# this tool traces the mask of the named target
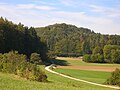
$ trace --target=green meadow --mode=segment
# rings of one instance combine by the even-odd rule
[[[23,78],[21,78],[12,74],[0,73],[0,90],[113,90],[115,89],[101,87],[77,81],[71,80],[67,78],[65,78],[55,74],[53,74],[45,70],[43,65],[40,66],[42,70],[46,73],[48,78],[48,82],[40,82],[27,80]],[[105,80],[110,76],[110,72],[105,72],[93,71],[77,70],[61,69],[55,69],[55,71],[66,74],[70,76],[71,76],[82,79],[95,82],[100,83],[104,83]],[[75,60],[76,61],[70,60],[64,60],[64,62],[68,63],[72,65],[78,65],[76,64],[83,65],[93,65],[89,63],[84,63],[83,61],[79,61]],[[61,63],[61,60],[56,60],[57,63]]]
[[[71,65],[80,66],[102,66],[115,67],[120,67],[120,64],[116,64],[102,63],[87,63],[83,61],[81,60],[83,59],[71,58],[65,58],[59,57],[55,60],[54,61],[55,63],[59,63],[58,64],[63,62],[67,65]]]
[[[26,80],[22,78],[19,78],[13,75],[9,74],[0,73],[0,90],[112,90],[114,89],[106,88],[105,88],[89,84],[85,83],[72,80],[66,78],[50,73],[46,71],[47,77],[48,75],[48,81],[50,82],[42,83],[44,82],[39,82]]]
[[[103,84],[106,80],[109,76],[110,78],[111,73],[109,72],[93,71],[83,70],[77,70],[65,69],[61,69],[59,68],[54,70],[57,71],[57,72],[72,76],[73,77],[85,80],[97,83],[99,83]]]

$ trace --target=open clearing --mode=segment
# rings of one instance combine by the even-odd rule
[[[79,70],[83,70],[98,71],[102,71],[111,72],[115,70],[116,68],[120,68],[120,64],[107,64],[93,63],[89,63],[83,62],[81,58],[69,58],[57,57],[56,60],[59,60],[59,63],[61,59],[61,62],[66,61],[67,65],[58,65],[58,68],[72,69]]]

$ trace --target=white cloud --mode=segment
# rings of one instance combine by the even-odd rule
[[[77,4],[78,6],[78,3],[74,0],[59,0],[60,2],[61,3],[66,6],[71,6],[76,7]]]
[[[55,7],[47,6],[38,5],[34,4],[19,4],[18,3],[17,8],[24,9],[33,9],[46,10],[52,10],[57,9]]]
[[[24,9],[30,9],[35,8],[35,5],[33,4],[19,4],[18,3],[17,8]]]
[[[102,13],[100,14],[105,14],[106,16],[115,18],[120,17],[120,10],[117,8],[103,7],[102,6],[90,5],[90,7],[91,7],[93,12]]]
[[[90,6],[92,9],[92,11],[97,12],[104,12],[106,10],[102,7],[94,5],[90,5]]]
[[[48,2],[40,0],[32,0],[33,3],[36,3],[44,5],[56,5],[56,3],[54,2]]]

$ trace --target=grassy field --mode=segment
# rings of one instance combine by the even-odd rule
[[[78,66],[105,66],[116,67],[120,67],[120,64],[111,64],[103,63],[105,64],[97,63],[87,63],[83,61],[81,60],[83,59],[75,58],[69,58],[57,57],[56,60],[56,62],[63,63],[63,66],[65,62],[65,65],[69,65]]]
[[[48,82],[45,83],[41,82],[31,81],[23,79],[11,74],[8,74],[0,73],[0,90],[113,90],[115,89],[106,88],[93,85],[85,83],[72,80],[62,77],[58,75],[53,74],[47,71],[45,71],[44,66],[40,66],[43,71],[47,74],[48,78]],[[74,76],[78,78],[87,80],[96,82],[103,83],[106,78],[110,75],[110,73],[102,72],[90,71],[74,70],[58,69],[56,69],[56,71],[71,75],[72,76]],[[56,60],[57,63],[60,64],[61,64],[61,62],[62,61],[62,65],[63,64],[67,65],[69,63],[72,65],[93,65],[88,63],[88,64],[81,61],[66,60]]]
[[[63,68],[65,69],[61,68],[57,68],[56,70],[55,68],[55,71],[69,75],[73,77],[74,77],[85,80],[98,83],[102,83],[101,84],[105,82],[107,78],[109,78],[111,76],[111,72],[99,71],[95,71],[85,70],[81,70],[67,69]],[[81,60],[83,59],[75,58],[69,58],[57,57],[57,60],[56,58],[55,63],[57,62],[61,63],[59,62],[64,62],[68,65],[77,66],[97,66],[95,67],[100,66],[102,67],[103,66],[107,67],[105,66],[109,67],[107,66],[112,67],[120,67],[120,64],[107,64],[93,63],[87,63],[83,61]]]
[[[81,70],[75,70],[67,69],[63,69],[57,68],[59,69],[55,69],[55,71],[66,74],[67,75],[69,75],[73,77],[85,80],[97,83],[101,83],[101,84],[105,82],[108,77],[110,77],[111,73],[109,72],[93,71]]]
[[[48,81],[50,81],[46,83],[40,82],[38,82],[26,80],[25,79],[16,77],[15,75],[7,74],[0,73],[0,90],[115,90],[113,89],[100,87],[98,86],[87,84],[85,83],[72,80],[66,78],[53,74],[46,71],[47,77],[48,75]]]

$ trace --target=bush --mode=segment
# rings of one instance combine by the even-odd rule
[[[36,53],[32,53],[30,57],[30,62],[34,64],[42,64],[42,61],[40,57],[40,54]]]
[[[17,71],[17,75],[21,75],[20,76],[25,78],[31,80],[42,82],[46,82],[47,81],[47,77],[44,72],[41,71],[39,67],[38,67],[34,64],[32,64],[28,62],[29,63],[24,63],[24,65],[18,68]]]
[[[105,83],[107,84],[120,86],[120,69],[115,69],[117,70],[113,71],[111,77],[108,79],[107,80]]]
[[[38,68],[36,64],[33,64],[34,62],[33,63],[27,62],[27,59],[25,55],[21,54],[20,55],[17,51],[13,51],[8,53],[2,54],[0,54],[0,71],[9,73],[13,73],[20,76],[30,80],[41,81],[39,82],[47,81],[47,77],[44,72],[41,71],[40,68]],[[35,53],[35,56],[39,55],[38,54],[36,55]],[[34,60],[36,59],[38,58],[34,58]],[[34,54],[32,55],[34,56]]]

